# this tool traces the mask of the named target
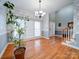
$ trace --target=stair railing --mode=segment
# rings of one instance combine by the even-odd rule
[[[66,27],[65,29],[64,27],[62,34],[64,42],[65,41],[70,41],[71,37],[72,39],[73,33],[73,28],[69,29],[71,28]]]

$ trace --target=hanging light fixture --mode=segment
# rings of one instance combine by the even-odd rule
[[[42,12],[41,4],[43,2],[40,0],[39,1],[39,10],[37,11],[35,11],[35,16],[39,16],[37,17],[41,18],[46,14],[43,10]]]

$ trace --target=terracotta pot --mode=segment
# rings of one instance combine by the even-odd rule
[[[19,47],[15,49],[14,53],[15,59],[24,59],[25,52],[26,48],[24,47]]]

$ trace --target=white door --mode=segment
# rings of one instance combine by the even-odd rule
[[[40,22],[39,21],[35,21],[35,35],[34,33],[35,37],[41,36],[41,31]]]
[[[54,22],[50,22],[49,27],[50,36],[55,35],[55,23]]]
[[[29,20],[31,21],[26,21],[26,27],[25,25],[26,31],[25,38],[30,38],[34,37],[34,21],[33,21]]]

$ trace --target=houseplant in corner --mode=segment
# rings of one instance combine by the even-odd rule
[[[10,36],[8,36],[11,40],[12,42],[13,40],[14,39],[12,34],[13,34],[15,28],[12,26],[16,26],[14,25],[17,24],[16,19],[15,20],[16,16],[12,13],[14,12],[12,12],[15,6],[14,4],[8,1],[7,1],[2,5],[5,6],[7,8],[6,19],[6,23],[8,27],[7,30],[8,32],[9,30],[8,34]],[[22,27],[21,29],[20,26],[18,26],[17,31],[19,35],[19,41],[15,40],[14,43],[15,45],[16,43],[19,44],[19,47],[17,49],[15,46],[14,50],[14,54],[16,59],[24,59],[24,55],[25,51],[26,48],[24,47],[20,47],[20,41],[21,42],[20,38],[21,40],[21,36],[23,33]],[[20,58],[17,57],[20,55]],[[11,29],[9,29],[9,28],[10,28]]]

